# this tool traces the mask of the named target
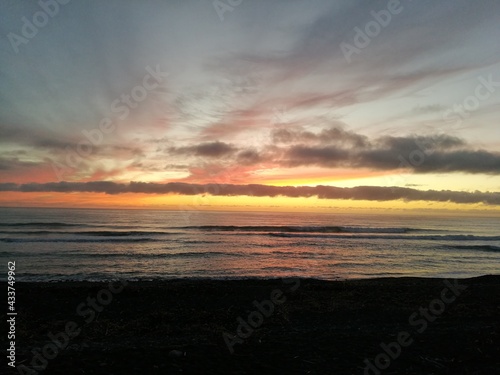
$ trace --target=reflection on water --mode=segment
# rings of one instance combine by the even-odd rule
[[[206,277],[215,278],[304,276],[327,279],[392,276],[432,276],[465,277],[497,273],[500,265],[500,220],[496,218],[466,218],[374,215],[207,212],[190,214],[187,221],[185,212],[124,210],[3,209],[0,219],[0,256],[3,261],[16,260],[20,280],[75,279],[152,278]]]

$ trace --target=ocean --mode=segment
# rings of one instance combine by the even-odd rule
[[[184,278],[276,278],[298,276],[330,280],[343,279],[385,277],[446,277],[461,278],[500,273],[500,218],[478,217],[419,215],[322,213],[169,211],[151,210],[125,210],[0,208],[0,257],[6,271],[8,261],[16,261],[16,281],[60,281],[81,280],[94,281],[123,279],[136,280]],[[6,280],[7,272],[0,274],[1,280]]]

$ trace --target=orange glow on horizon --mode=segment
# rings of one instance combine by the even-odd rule
[[[339,200],[319,199],[315,197],[306,198],[274,197],[227,196],[195,195],[191,196],[181,195],[160,195],[133,193],[110,195],[102,193],[54,193],[50,192],[38,193],[6,192],[0,196],[0,206],[7,207],[39,207],[62,208],[106,208],[155,209],[197,211],[281,211],[291,212],[296,211],[330,212],[354,210],[359,211],[419,211],[440,210],[458,212],[472,212],[499,215],[500,207],[477,204],[468,205],[451,203],[417,201],[407,202],[401,200],[395,201]]]
[[[323,170],[321,170],[310,172],[305,172],[298,174],[278,173],[274,173],[259,181],[258,183],[275,186],[314,186],[323,184],[326,185],[343,181],[355,180],[389,175],[393,172],[357,170],[352,169],[348,170],[336,170],[335,173],[327,173]]]

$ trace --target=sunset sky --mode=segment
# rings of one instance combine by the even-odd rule
[[[435,209],[500,211],[500,2],[495,0],[386,1],[277,0],[163,1],[49,1],[46,10],[38,2],[0,1],[0,206],[101,207],[142,207],[180,209],[326,210],[355,208],[372,209]]]

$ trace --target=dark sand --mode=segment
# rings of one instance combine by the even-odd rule
[[[79,305],[108,287],[107,283],[17,283],[17,351],[16,362],[31,368],[32,349],[46,347],[46,353],[51,356],[48,334],[61,332],[69,320],[81,326],[81,333],[70,340],[67,347],[50,360],[44,374],[279,374],[363,374],[366,357],[373,361],[382,352],[381,342],[388,344],[396,340],[399,332],[407,331],[413,343],[403,348],[382,374],[500,374],[500,276],[487,276],[473,279],[460,280],[458,284],[469,286],[452,302],[444,303],[444,312],[429,315],[433,322],[418,313],[420,306],[427,308],[432,301],[441,298],[441,293],[446,287],[444,280],[407,278],[328,282],[302,279],[296,291],[291,290],[296,284],[275,280],[213,281],[178,280],[174,281],[130,282],[123,291],[115,294],[112,301],[93,317],[85,306],[87,322],[76,311]],[[230,353],[223,338],[223,332],[236,333],[239,317],[246,321],[250,312],[258,310],[252,301],[269,300],[274,289],[282,291],[287,300],[277,305],[272,313],[243,343],[234,345],[234,354]],[[0,373],[19,373],[8,368],[2,358]],[[411,324],[408,319],[415,313],[419,314]],[[435,302],[434,313],[440,309],[440,302]],[[453,294],[447,292],[444,297],[452,300]],[[109,296],[109,292],[101,292],[102,299]],[[3,333],[2,347],[7,347]],[[2,321],[7,319],[3,308]]]

